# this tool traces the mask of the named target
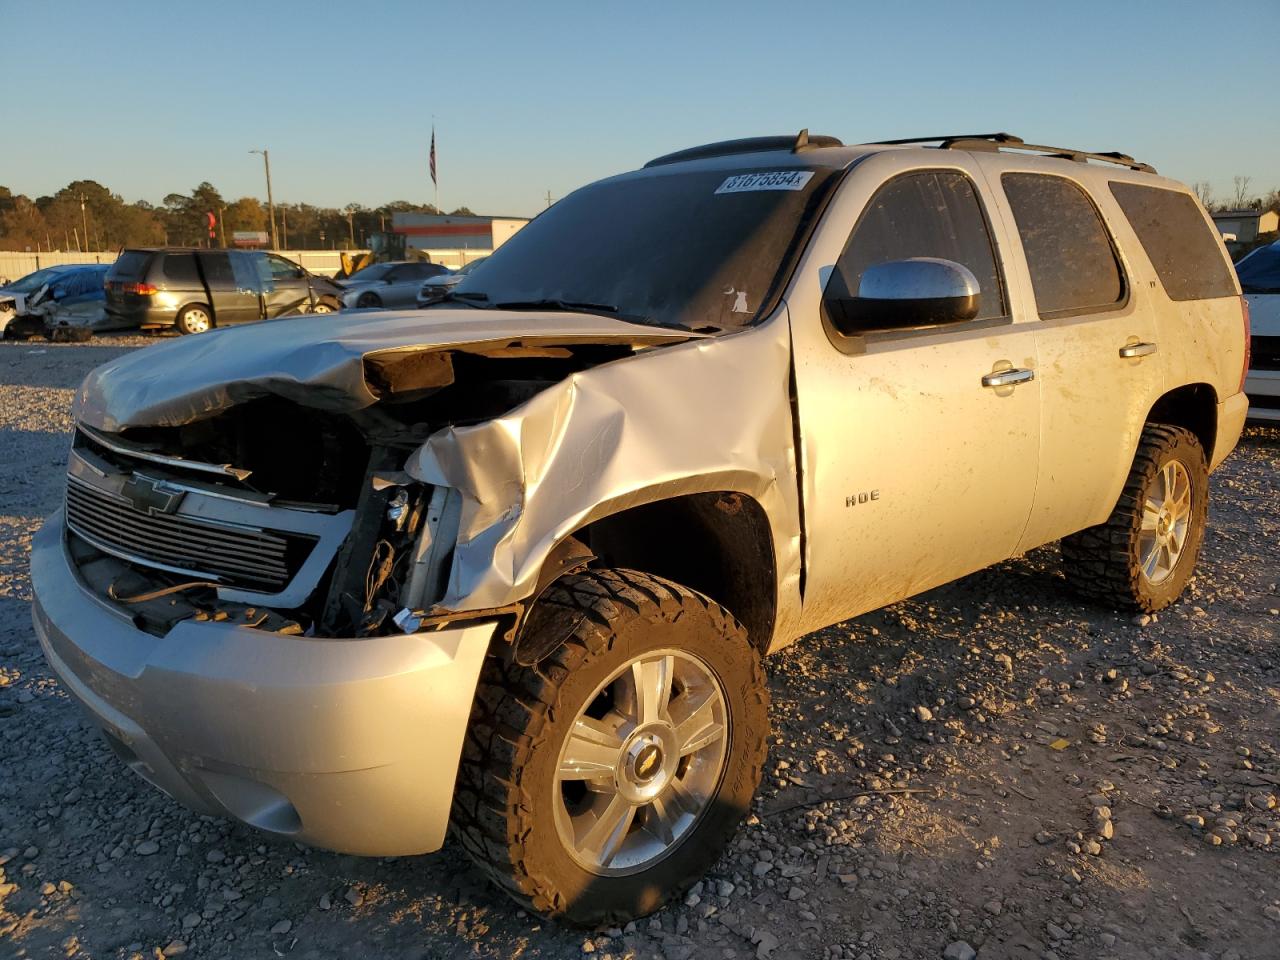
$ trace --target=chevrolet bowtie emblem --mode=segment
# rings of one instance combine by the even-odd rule
[[[135,475],[130,478],[122,487],[122,494],[132,503],[135,508],[150,515],[161,514],[173,514],[185,495],[185,491],[174,488],[162,482]]]

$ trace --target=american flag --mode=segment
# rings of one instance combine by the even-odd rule
[[[434,185],[438,185],[437,176],[436,151],[434,126],[432,132],[429,157],[429,165],[430,175]]]

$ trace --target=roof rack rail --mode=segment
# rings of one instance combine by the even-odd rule
[[[685,149],[658,157],[644,164],[645,168],[696,159],[745,153],[786,150],[794,154],[815,148],[844,146],[842,142],[834,137],[822,135],[809,136],[807,128],[800,131],[798,135],[770,136],[746,138],[716,142]]]
[[[937,143],[939,149],[956,149],[995,152],[1003,149],[1036,153],[1083,163],[1092,160],[1120,165],[1138,171],[1156,173],[1155,168],[1119,151],[1093,152],[1061,147],[1028,144],[1019,137],[1008,133],[994,133],[949,135],[876,141],[877,144],[900,145]]]

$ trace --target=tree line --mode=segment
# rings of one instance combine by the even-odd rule
[[[1253,190],[1251,177],[1238,175],[1233,178],[1232,192],[1227,196],[1220,198],[1216,196],[1210,184],[1206,181],[1198,181],[1192,185],[1192,189],[1205,207],[1212,213],[1250,209],[1280,212],[1280,188],[1274,188],[1264,194],[1260,194]]]
[[[111,251],[127,246],[231,246],[235,231],[270,231],[267,205],[250,196],[228,202],[211,183],[203,181],[188,193],[169,193],[159,207],[146,201],[128,203],[95,180],[76,180],[50,196],[31,198],[0,185],[0,251]],[[302,203],[275,205],[277,236],[282,247],[296,249],[364,248],[371,233],[390,229],[394,212],[441,213],[434,205],[395,201],[371,209],[354,203],[338,209]],[[207,214],[215,215],[214,236],[210,239]],[[474,215],[470,209],[461,206],[450,215]]]

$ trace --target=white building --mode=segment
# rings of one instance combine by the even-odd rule
[[[410,213],[394,213],[392,220],[392,232],[405,235],[407,247],[427,253],[432,261],[456,268],[470,261],[489,254],[507,240],[529,221],[525,218],[478,216],[453,216]]]

